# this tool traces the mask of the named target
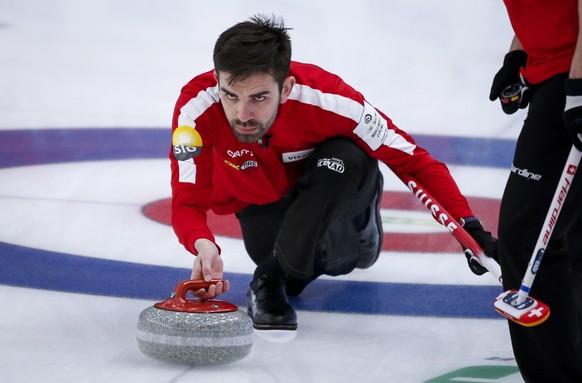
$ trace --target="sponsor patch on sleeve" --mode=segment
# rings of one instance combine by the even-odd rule
[[[186,161],[200,154],[203,145],[201,136],[194,127],[182,125],[176,128],[173,133],[172,140],[174,158],[179,161]]]
[[[369,145],[372,150],[377,150],[384,142],[388,134],[388,123],[384,117],[371,105],[368,102],[364,101],[364,110],[360,121],[353,132],[365,142]]]

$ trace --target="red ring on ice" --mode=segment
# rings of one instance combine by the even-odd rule
[[[412,233],[384,232],[383,250],[388,251],[415,252],[460,252],[461,248],[457,241],[448,233],[436,233],[432,232],[422,233]],[[478,217],[484,222],[487,230],[497,233],[498,215],[500,203],[498,199],[478,197],[467,197],[474,213]],[[385,209],[394,209],[416,211],[424,211],[430,216],[428,210],[408,192],[384,191],[381,206]],[[217,215],[209,210],[208,215],[208,225],[215,235],[236,238],[243,238],[237,219],[233,214],[227,215]],[[143,215],[155,221],[167,225],[171,225],[171,198],[166,198],[146,204],[142,209]]]

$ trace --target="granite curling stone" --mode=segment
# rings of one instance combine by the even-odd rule
[[[217,281],[206,282],[202,281],[187,280],[179,283],[168,299],[144,310],[140,313],[137,329],[137,340],[140,351],[149,357],[164,362],[187,365],[212,365],[232,363],[245,357],[251,352],[253,337],[253,328],[251,318],[236,306],[228,302],[216,300],[191,300],[186,297],[187,291],[195,291],[201,288],[206,288]]]

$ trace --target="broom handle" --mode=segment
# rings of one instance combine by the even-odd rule
[[[582,153],[573,146],[572,146],[551,203],[531,257],[516,298],[516,304],[520,304],[524,302],[528,296],[536,275],[546,248],[557,222],[561,210],[573,180],[574,176],[579,165]]]
[[[479,244],[475,240],[453,217],[417,180],[411,176],[407,175],[403,175],[399,177],[409,189],[432,214],[434,219],[440,224],[446,227],[458,242],[472,253],[487,270],[501,283],[501,271],[499,265],[491,257],[487,256]]]

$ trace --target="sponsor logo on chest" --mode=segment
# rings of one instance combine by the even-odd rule
[[[282,159],[283,163],[289,163],[299,161],[309,157],[313,152],[315,148],[309,148],[311,149],[299,150],[301,151],[288,152],[282,153]]]
[[[228,149],[230,150],[226,150],[226,157],[230,159],[224,159],[224,161],[227,165],[236,170],[246,172],[254,169],[258,169],[258,163],[252,150],[248,149],[244,149],[232,150]]]

